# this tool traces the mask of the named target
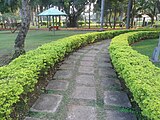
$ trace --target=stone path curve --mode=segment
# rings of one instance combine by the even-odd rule
[[[131,104],[126,93],[124,92],[120,82],[111,64],[110,57],[109,58],[108,47],[111,40],[105,40],[82,48],[82,49],[78,50],[70,55],[62,64],[59,68],[54,77],[50,82],[46,88],[47,92],[46,94],[42,94],[32,107],[30,110],[30,117],[26,117],[25,120],[137,120],[136,116],[133,113]]]

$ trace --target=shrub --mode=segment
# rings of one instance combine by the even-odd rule
[[[127,32],[129,32],[129,30],[114,30],[116,31],[99,32],[91,33],[80,35],[76,35],[58,40],[41,46],[34,50],[30,51],[14,60],[8,65],[3,67],[0,67],[0,119],[3,120],[7,119],[8,120],[13,109],[14,104],[18,102],[21,95],[25,95],[28,93],[33,91],[38,79],[38,76],[42,71],[45,72],[52,66],[61,61],[65,56],[66,55],[78,48],[86,45],[103,39],[112,38],[117,35]]]
[[[158,32],[152,32],[140,32],[128,33],[120,35],[112,39],[109,49],[110,55],[114,66],[120,76],[125,80],[127,88],[128,87],[129,88],[133,95],[134,99],[138,104],[142,111],[142,114],[146,116],[150,119],[159,120],[160,118],[160,69],[156,67],[152,63],[148,57],[139,53],[131,48],[130,44],[142,39],[153,38],[158,38]]]

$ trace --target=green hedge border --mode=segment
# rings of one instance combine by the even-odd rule
[[[142,39],[153,38],[158,38],[158,32],[146,32],[142,31],[144,32],[136,32],[128,33],[117,36],[116,37],[112,39],[109,49],[110,55],[114,66],[119,75],[125,80],[127,88],[128,87],[129,88],[133,95],[134,99],[138,104],[142,111],[142,114],[148,117],[149,119],[160,120],[160,69],[150,62],[150,58],[146,56],[141,54],[134,50],[133,51],[132,47],[128,45],[131,44]]]
[[[28,93],[33,91],[38,79],[39,74],[43,71],[45,73],[51,67],[52,67],[59,62],[64,59],[65,56],[71,52],[81,47],[94,42],[105,39],[109,39],[113,38],[113,37],[123,33],[130,32],[130,30],[115,30],[113,31],[101,32],[89,33],[81,35],[76,35],[69,37],[61,39],[57,41],[46,44],[43,45],[35,50],[30,51],[16,59],[12,61],[9,65],[2,67],[0,67],[0,118],[1,120],[10,119],[10,115],[14,108],[11,107],[15,106],[13,105],[19,101],[21,95],[25,95]]]

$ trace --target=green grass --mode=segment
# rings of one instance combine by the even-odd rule
[[[29,31],[26,38],[25,43],[25,50],[28,51],[34,49],[43,44],[56,40],[66,37],[73,35],[78,34],[86,33],[86,31],[56,31],[54,36],[54,34],[53,31],[39,31],[33,30],[35,31],[31,30],[33,31]],[[14,47],[14,42],[18,33],[19,32],[13,33],[12,33],[9,31],[0,31],[0,57],[7,54],[13,53]]]
[[[133,49],[138,51],[138,52],[147,56],[149,56],[149,58],[151,58],[154,50],[155,48],[158,44],[158,39],[146,39],[148,40],[144,40],[133,44],[132,47]],[[160,67],[160,63],[153,63],[158,67]]]

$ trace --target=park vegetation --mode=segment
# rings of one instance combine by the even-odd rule
[[[59,62],[63,60],[66,55],[82,46],[101,40],[109,38],[113,38],[114,36],[130,31],[121,30],[119,31],[113,31],[103,32],[89,33],[81,35],[76,35],[69,37],[64,38],[47,44],[45,44],[38,48],[34,50],[30,51],[14,60],[8,65],[3,67],[0,67],[0,102],[0,119],[8,120],[10,118],[10,114],[16,109],[15,106],[19,101],[20,100],[26,102],[24,101],[30,98],[26,98],[28,93],[32,92],[38,81],[39,75],[42,73],[46,73],[46,75],[49,69],[54,67]]]
[[[140,32],[128,33],[120,35],[112,39],[111,45],[110,45],[109,49],[113,65],[120,76],[121,77],[125,80],[126,85],[129,89],[133,95],[134,99],[138,104],[142,111],[143,115],[148,117],[148,119],[159,120],[160,118],[160,102],[159,98],[160,84],[160,69],[157,67],[151,62],[149,57],[141,54],[134,50],[129,45],[140,40],[143,40],[151,38],[158,38],[158,32],[153,32],[149,31],[147,32]]]
[[[66,24],[69,27],[78,27],[78,22],[81,18],[82,17],[82,13],[84,14],[85,13],[86,5],[89,5],[89,10],[87,11],[89,14],[89,29],[90,27],[91,21],[90,17],[91,9],[91,4],[93,4],[94,8],[93,12],[98,14],[100,12],[101,4],[101,0],[48,0],[1,0],[0,3],[0,12],[2,15],[6,13],[12,13],[16,14],[18,10],[21,14],[21,26],[14,45],[15,52],[13,55],[13,59],[25,53],[24,47],[25,39],[27,35],[30,25],[31,22],[33,26],[34,24],[39,25],[39,21],[38,14],[47,9],[54,6],[58,7],[58,9],[64,12],[68,15],[68,20]],[[126,25],[127,30],[128,29],[135,26],[134,18],[139,17],[143,14],[144,14],[148,15],[151,19],[151,25],[155,24],[154,23],[154,17],[157,17],[157,14],[160,13],[160,1],[158,0],[105,0],[105,7],[104,11],[105,15],[105,24],[108,28],[109,25],[112,28],[116,28],[117,23],[121,27]],[[12,21],[17,22],[15,19],[9,18],[10,20],[4,18],[3,16],[1,25],[5,27],[6,27],[5,22],[6,21],[8,21],[10,25],[11,23],[10,21],[14,24]],[[143,18],[143,24],[141,25],[145,26],[145,18]],[[96,21],[99,22],[98,16]],[[42,25],[42,18],[40,24]]]

